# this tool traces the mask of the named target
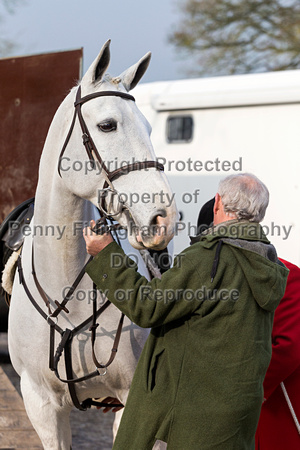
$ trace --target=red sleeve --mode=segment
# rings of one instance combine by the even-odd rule
[[[275,312],[273,329],[272,334],[272,358],[264,380],[264,388],[265,398],[268,398],[278,386],[284,380],[299,367],[300,363],[300,269],[293,264],[284,260],[281,260],[290,271],[288,276],[285,294]]]

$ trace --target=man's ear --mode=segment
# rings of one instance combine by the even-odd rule
[[[221,198],[219,194],[217,193],[215,196],[215,201],[213,211],[215,215],[220,209],[220,206]]]
[[[220,214],[222,211],[222,203],[220,195],[217,193],[215,197],[215,201],[213,210],[214,216],[214,221],[213,219],[214,226],[222,221],[220,215]]]

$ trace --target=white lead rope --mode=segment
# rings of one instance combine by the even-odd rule
[[[298,432],[299,435],[300,433],[300,425],[293,407],[287,392],[285,386],[283,382],[280,383],[284,395],[291,413],[292,416]]]
[[[139,251],[148,270],[152,275],[153,277],[161,279],[161,274],[160,270],[158,266],[152,257],[147,249],[141,249],[143,250],[139,250]]]

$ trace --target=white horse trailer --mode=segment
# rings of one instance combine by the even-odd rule
[[[279,256],[300,265],[300,247],[299,232],[300,226],[299,187],[300,150],[300,70],[291,71],[184,80],[141,84],[133,92],[138,106],[152,126],[152,141],[156,154],[163,163],[177,202],[177,206],[182,215],[174,241],[174,253],[178,254],[182,249],[189,245],[189,235],[195,235],[198,214],[201,206],[215,195],[219,181],[227,175],[240,172],[251,172],[260,178],[270,190],[270,202],[263,225],[268,237],[276,247]]]

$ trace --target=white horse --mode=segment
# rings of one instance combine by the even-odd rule
[[[68,313],[57,308],[87,260],[82,230],[89,220],[96,217],[95,212],[99,206],[124,227],[131,231],[128,236],[130,244],[137,249],[154,248],[163,249],[173,237],[177,214],[174,202],[167,202],[171,197],[170,188],[160,165],[156,163],[151,141],[149,124],[138,109],[133,99],[127,92],[135,86],[143,75],[149,64],[150,54],[145,55],[140,61],[115,79],[106,74],[110,58],[108,41],[81,81],[80,85],[73,88],[56,112],[48,133],[40,163],[38,184],[36,193],[34,217],[26,233],[21,256],[23,279],[30,293],[38,305],[44,312],[44,317],[32,304],[17,276],[14,281],[9,318],[8,340],[12,364],[21,378],[21,389],[27,413],[42,442],[45,449],[69,450],[71,446],[71,435],[69,415],[73,405],[67,383],[61,382],[49,368],[49,341],[50,325],[56,323],[63,331],[67,328],[71,330],[90,316],[92,310],[91,293],[93,288],[91,280],[84,275],[67,305]],[[116,397],[125,404],[135,368],[148,331],[140,329],[125,318],[117,356],[107,369],[97,369],[101,375],[74,384],[79,403],[88,398]],[[105,363],[109,358],[120,317],[119,310],[111,304],[98,319],[97,337],[95,351],[98,361]],[[82,377],[96,371],[91,350],[89,323],[72,340],[72,378]],[[60,378],[68,377],[62,360],[58,365]],[[55,350],[61,339],[60,334],[55,330]],[[42,298],[43,294],[49,301],[49,310]],[[103,299],[98,292],[98,306]],[[32,266],[35,270],[36,282],[32,274]],[[60,311],[56,318],[52,315],[54,311]],[[78,107],[74,116],[74,101]],[[158,222],[163,228],[156,227]]]

